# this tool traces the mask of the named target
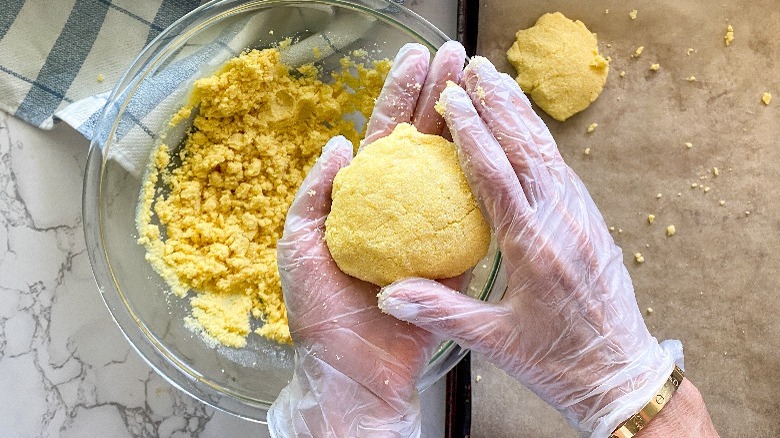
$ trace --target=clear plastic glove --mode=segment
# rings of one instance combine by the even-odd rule
[[[330,209],[333,177],[352,159],[352,145],[341,136],[330,141],[303,183],[288,213],[283,236],[278,242],[278,264],[296,357],[293,378],[269,410],[268,421],[271,437],[416,437],[420,435],[420,405],[416,383],[439,340],[430,333],[380,312],[377,306],[378,287],[343,274],[332,259],[324,240],[324,224]],[[445,128],[444,121],[432,107],[448,80],[459,80],[466,53],[459,43],[446,43],[430,64],[428,49],[418,44],[407,45],[399,51],[368,126],[365,144],[389,134],[398,123],[413,122],[422,132],[439,133]]]
[[[615,244],[600,213],[583,184],[563,160],[549,132],[513,79],[497,72],[487,59],[475,57],[464,71],[463,88],[448,86],[441,96],[445,119],[457,146],[461,165],[502,250],[509,287],[503,299],[495,304],[480,302],[427,279],[406,279],[385,287],[380,296],[380,307],[388,313],[480,353],[560,411],[574,427],[598,437],[607,436],[623,421],[640,410],[670,374],[675,359],[682,359],[682,345],[676,341],[660,344],[649,334],[635,299],[633,287],[619,248]]]

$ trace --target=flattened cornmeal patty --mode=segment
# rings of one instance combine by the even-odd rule
[[[337,174],[333,186],[331,211],[326,221],[326,241],[332,256],[341,270],[354,277],[382,286],[403,278],[415,276],[436,279],[455,277],[473,267],[487,252],[490,240],[490,229],[482,215],[459,164],[455,146],[441,136],[422,134],[409,124],[399,124],[391,134],[364,147],[351,163]]]

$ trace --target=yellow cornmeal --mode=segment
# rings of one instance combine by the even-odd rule
[[[332,194],[332,208],[325,225],[325,239],[332,256],[341,270],[354,277],[379,285],[386,285],[396,280],[413,276],[437,279],[455,277],[476,265],[486,254],[490,240],[490,229],[482,215],[459,164],[455,146],[441,136],[421,134],[410,124],[399,124],[390,135],[365,146],[347,167],[340,170],[334,180]]]
[[[599,54],[596,35],[590,32],[582,22],[569,20],[561,12],[540,16],[534,27],[516,32],[516,40],[507,53],[508,60],[516,67],[518,73],[516,80],[524,91],[546,112],[557,120],[563,121],[588,107],[600,94],[608,77],[609,62]]]
[[[256,333],[278,342],[289,343],[290,337],[276,261],[276,241],[281,236],[286,213],[302,180],[319,155],[322,147],[333,135],[343,134],[357,146],[362,133],[343,117],[357,111],[369,117],[390,66],[389,61],[375,62],[371,69],[348,58],[342,59],[342,72],[333,75],[333,84],[322,83],[318,69],[311,65],[292,70],[281,63],[279,49],[249,51],[229,61],[215,75],[195,81],[189,104],[174,115],[170,123],[175,124],[187,118],[198,107],[192,130],[176,158],[165,144],[155,151],[143,188],[137,218],[139,242],[147,247],[147,258],[179,297],[184,297],[190,289],[192,312],[187,325],[203,332],[205,338],[233,347],[243,347],[250,332],[250,315],[266,323]],[[159,225],[153,222],[152,209],[159,219]],[[173,158],[181,163],[168,169]]]
[[[732,25],[728,25],[727,30],[727,31],[724,37],[725,45],[728,46],[734,41],[734,30]]]

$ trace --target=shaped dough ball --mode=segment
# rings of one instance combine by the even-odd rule
[[[421,134],[410,124],[399,124],[391,134],[364,147],[348,166],[340,170],[334,180],[331,211],[326,221],[325,238],[332,257],[342,271],[356,278],[382,286],[399,279],[415,276],[436,279],[455,277],[475,266],[486,254],[490,240],[490,229],[482,214],[459,165],[455,145],[440,136]]]
[[[596,35],[590,32],[581,21],[573,21],[557,12],[540,17],[534,27],[516,32],[516,40],[507,53],[508,60],[518,70],[516,80],[524,91],[529,94],[536,104],[556,120],[563,121],[588,107],[600,94],[605,84],[608,74],[608,61],[599,54]]]

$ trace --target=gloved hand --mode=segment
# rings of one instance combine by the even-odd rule
[[[294,376],[267,413],[269,428],[273,437],[416,437],[420,435],[420,408],[416,382],[439,342],[433,334],[382,313],[377,306],[378,287],[343,274],[332,259],[324,240],[324,224],[330,209],[332,182],[338,170],[349,163],[352,157],[352,145],[341,136],[330,141],[302,184],[288,213],[283,236],[278,242],[278,263],[291,332],[296,352]],[[365,144],[390,133],[397,123],[412,122],[423,132],[441,133],[445,122],[432,106],[448,80],[459,80],[466,53],[459,43],[448,43],[441,47],[431,65],[427,48],[416,44],[404,46],[398,53],[368,126]]]
[[[640,410],[669,376],[675,359],[682,359],[682,345],[676,341],[660,344],[649,334],[635,299],[633,287],[619,248],[615,244],[600,213],[580,179],[564,162],[549,132],[517,84],[508,75],[498,73],[486,58],[475,57],[464,71],[463,88],[448,86],[441,96],[445,119],[458,148],[461,165],[502,250],[509,286],[503,299],[495,304],[480,302],[427,279],[406,279],[387,286],[380,294],[379,307],[388,313],[480,353],[560,411],[575,428],[599,437],[608,436],[620,423]]]

